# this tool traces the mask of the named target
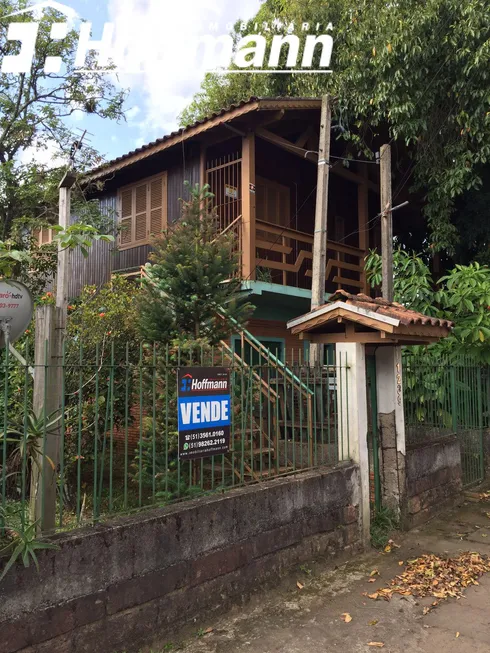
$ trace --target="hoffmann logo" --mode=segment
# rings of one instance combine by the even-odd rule
[[[297,26],[293,23],[286,25],[274,20],[271,24],[264,23],[254,25],[256,33],[244,35],[234,49],[233,37],[228,34],[219,35],[209,34],[198,37],[195,43],[185,44],[186,51],[182,53],[188,62],[190,56],[197,68],[218,73],[299,73],[329,73],[334,40],[330,34],[318,34],[322,26],[305,23]],[[92,40],[92,23],[82,21],[74,9],[53,0],[47,0],[0,18],[1,23],[9,22],[7,40],[20,42],[19,54],[4,56],[1,65],[1,73],[29,73],[34,58],[40,23],[45,9],[53,9],[67,17],[64,22],[52,22],[50,36],[54,40],[63,40],[74,27],[79,22],[79,39],[74,62],[75,69],[80,73],[97,72],[113,73],[118,72],[135,73],[145,71],[145,62],[138,53],[121,45],[115,46],[116,24],[108,22],[103,27],[100,41]],[[44,67],[45,73],[59,73],[63,63],[62,57],[50,56],[45,59]],[[96,70],[85,69],[88,52],[96,52]],[[31,22],[19,22],[14,19],[21,14],[31,14],[35,20]],[[285,69],[276,70],[283,52],[286,57]],[[267,58],[268,40],[263,33],[282,32],[271,37],[268,57]],[[318,56],[318,68],[312,70],[314,57]],[[333,24],[328,24],[324,31],[333,31]],[[216,31],[217,25],[208,26],[209,31]],[[294,31],[299,31],[301,36],[296,35]],[[311,29],[316,34],[308,34]],[[230,62],[235,66],[230,69]]]

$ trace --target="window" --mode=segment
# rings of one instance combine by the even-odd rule
[[[150,243],[150,235],[158,234],[167,227],[167,172],[130,186],[122,188],[119,192],[118,200],[121,231],[119,239],[121,249],[137,246]]]
[[[40,246],[51,243],[53,239],[53,233],[52,229],[45,227],[34,230],[34,237],[37,241],[38,245]]]

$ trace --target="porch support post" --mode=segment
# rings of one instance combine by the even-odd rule
[[[405,504],[406,472],[406,452],[402,373],[402,361],[401,346],[385,346],[377,348],[376,355],[376,375],[378,410],[378,427],[381,457],[380,465],[382,504],[396,512],[399,517],[403,517]]]
[[[361,174],[365,182],[358,186],[358,214],[359,236],[359,249],[363,250],[364,256],[361,263],[362,267],[362,271],[360,275],[360,280],[363,285],[362,293],[368,294],[369,290],[366,277],[364,257],[367,255],[369,247],[368,207],[369,198],[368,175],[367,165],[361,165]]]
[[[369,546],[370,538],[370,492],[368,446],[367,442],[368,424],[366,364],[365,345],[358,343],[344,343],[336,345],[336,357],[339,421],[340,429],[338,446],[339,450],[339,460],[351,460],[359,466],[360,484],[359,509],[362,540],[365,546]]]
[[[255,235],[256,231],[255,218],[256,220],[255,157],[255,133],[249,132],[242,138],[242,178],[241,182],[242,190],[242,261],[243,279],[255,280],[256,254]]]

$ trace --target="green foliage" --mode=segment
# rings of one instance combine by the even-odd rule
[[[394,281],[394,293],[396,301],[408,307],[429,315],[434,315],[434,294],[433,281],[430,269],[421,255],[414,252],[407,252],[399,248],[393,253]],[[365,267],[369,284],[374,288],[380,288],[382,280],[382,257],[373,249],[365,260]]]
[[[393,510],[385,507],[381,507],[371,520],[370,533],[371,531],[371,540],[372,546],[378,549],[383,549],[388,543],[390,535],[399,528],[399,519]]]
[[[72,406],[67,416],[67,435],[65,445],[68,477],[80,458],[85,466],[92,462],[97,444],[98,451],[103,450],[104,436],[110,429],[110,416],[108,409],[112,401],[113,411],[112,416],[114,427],[120,427],[125,421],[127,400],[132,404],[135,380],[134,367],[130,370],[126,384],[126,372],[119,369],[120,364],[135,365],[139,352],[138,335],[136,330],[137,318],[136,301],[140,287],[115,274],[110,281],[99,289],[95,286],[85,286],[77,302],[69,305],[69,314],[67,328],[68,335],[66,351],[66,376],[65,381],[67,405]],[[78,366],[79,357],[98,365],[83,367],[82,372]],[[97,418],[99,441],[94,443],[95,422]],[[81,388],[81,402],[77,399]],[[129,413],[129,424],[133,419]]]
[[[461,234],[451,220],[456,201],[464,192],[480,189],[482,168],[490,162],[490,114],[488,103],[490,48],[489,32],[490,4],[484,0],[406,0],[392,4],[382,0],[332,0],[327,3],[320,0],[266,0],[243,33],[254,33],[253,24],[279,19],[286,23],[321,25],[320,33],[329,22],[333,23],[334,50],[331,66],[333,75],[252,75],[207,75],[199,92],[181,118],[183,124],[188,124],[226,106],[253,96],[319,96],[327,92],[338,98],[334,111],[338,137],[346,141],[349,151],[371,155],[370,142],[373,135],[386,137],[386,130],[408,152],[405,159],[406,183],[418,189],[427,200],[425,211],[435,248],[453,253]],[[269,45],[274,34],[272,30],[265,33]],[[279,67],[285,69],[284,56]]]
[[[211,211],[211,196],[206,185],[203,189],[196,186],[192,191],[189,202],[183,202],[181,218],[174,227],[155,240],[150,264],[146,266],[147,277],[144,281],[140,307],[141,314],[140,323],[141,332],[148,341],[168,343],[176,339],[204,339],[214,345],[234,330],[229,321],[221,317],[222,313],[242,324],[248,316],[252,307],[239,296],[241,282],[237,274],[238,256],[234,251],[232,235],[219,235],[216,215]]]
[[[40,22],[33,65],[28,73],[0,75],[0,195],[0,275],[13,276],[26,283],[36,296],[45,283],[52,278],[56,265],[55,246],[45,246],[35,251],[33,233],[36,228],[58,223],[58,187],[73,146],[81,136],[70,125],[70,117],[76,112],[98,116],[103,119],[118,120],[123,116],[122,108],[125,92],[118,92],[108,75],[95,72],[83,73],[75,69],[75,57],[78,45],[78,30],[72,30],[63,40],[53,40],[50,35],[52,24],[64,18],[57,10],[46,9]],[[72,209],[79,217],[78,223],[92,226],[99,233],[107,233],[107,227],[95,203],[87,202],[78,183],[73,190]],[[88,240],[98,235],[73,227],[60,237],[67,247],[80,246],[86,254]],[[76,166],[82,171],[102,162],[100,155],[85,142],[83,148],[77,152]],[[8,21],[4,21],[0,27],[0,45],[2,56],[17,55],[22,43],[7,39]],[[6,16],[29,5],[27,0],[0,0],[0,16]],[[63,73],[46,73],[44,67],[46,56],[60,56],[63,61]],[[88,55],[84,69],[94,70],[95,56],[93,52]],[[16,22],[32,22],[32,13],[16,15]],[[38,162],[48,149],[50,154],[50,162],[46,164]]]
[[[10,553],[10,558],[6,563],[0,576],[0,582],[4,579],[6,575],[17,561],[21,560],[25,568],[29,567],[32,561],[39,572],[39,564],[36,551],[45,550],[55,550],[59,548],[57,545],[37,539],[37,530],[40,522],[36,522],[26,527],[12,528],[9,529],[10,540],[6,547],[0,550],[0,556]],[[4,511],[0,507],[0,517],[5,518]]]
[[[157,343],[158,351],[150,346],[143,348],[145,365],[144,392],[146,411],[149,416],[155,393],[156,397],[155,417],[147,417],[144,422],[145,434],[136,455],[133,467],[134,483],[155,492],[164,501],[194,493],[187,465],[178,476],[177,369],[181,366],[204,363],[207,359],[213,364],[213,346],[237,329],[229,320],[230,316],[240,324],[247,318],[251,308],[239,295],[240,281],[237,275],[238,256],[234,251],[231,236],[219,234],[215,216],[211,208],[211,196],[207,186],[200,188],[196,186],[191,192],[190,201],[182,203],[182,218],[176,225],[155,241],[151,264],[147,265],[142,294],[139,303],[141,333],[147,341]]]
[[[436,317],[454,322],[454,327],[450,336],[429,349],[434,355],[454,357],[467,356],[481,362],[490,363],[490,268],[475,262],[465,266],[457,265],[436,283],[432,278],[428,265],[420,255],[398,249],[394,253],[394,295],[396,301],[414,310]],[[373,250],[366,260],[366,266],[368,281],[372,287],[379,286],[381,279],[381,256]]]

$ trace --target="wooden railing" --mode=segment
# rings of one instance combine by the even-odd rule
[[[313,249],[313,235],[299,231],[256,220],[256,255],[257,279],[300,288],[311,289]],[[326,288],[328,293],[341,288],[351,289],[356,292],[366,291],[363,275],[365,251],[349,245],[328,240],[327,247]]]

